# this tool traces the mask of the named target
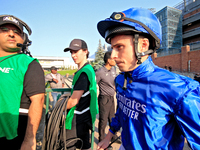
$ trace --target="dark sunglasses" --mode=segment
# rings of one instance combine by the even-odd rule
[[[0,30],[3,32],[9,32],[11,29],[14,33],[15,34],[16,34],[20,36],[22,35],[21,31],[17,29],[12,29],[5,27],[0,27]]]

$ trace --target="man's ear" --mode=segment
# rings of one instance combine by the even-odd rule
[[[88,50],[84,51],[86,52],[86,56],[89,52]]]
[[[148,38],[141,38],[140,41],[141,42],[140,46],[140,50],[141,52],[145,52],[145,51],[149,50],[149,42]]]

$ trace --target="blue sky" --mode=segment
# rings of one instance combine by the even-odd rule
[[[32,45],[28,48],[33,56],[50,56],[71,57],[69,52],[67,53],[63,52],[64,48],[68,47],[71,41],[75,38],[80,38],[86,41],[88,48],[90,52],[90,56],[95,53],[98,47],[99,41],[100,39],[103,46],[104,42],[105,43],[103,38],[100,35],[97,30],[97,24],[99,21],[109,17],[113,12],[119,12],[127,9],[132,7],[155,8],[157,12],[166,6],[173,6],[181,2],[181,0],[0,0],[0,14],[10,14],[15,16],[19,18],[25,22],[30,26],[32,30],[32,35],[28,38],[32,41]]]

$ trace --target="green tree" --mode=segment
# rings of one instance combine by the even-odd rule
[[[101,40],[99,40],[99,43],[97,51],[95,53],[95,60],[91,63],[95,71],[97,70],[104,65],[104,60],[103,60],[105,52],[105,48],[104,50],[101,44]]]

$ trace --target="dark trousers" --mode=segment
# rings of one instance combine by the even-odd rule
[[[112,119],[115,115],[115,107],[114,98],[113,96],[99,95],[98,99],[99,109],[99,123],[98,127],[99,137],[99,141],[103,140],[105,136],[105,129],[107,125],[107,121],[109,124],[110,127],[110,124],[112,120]],[[117,137],[116,135],[112,138],[116,139]]]
[[[77,117],[75,114],[74,117],[72,121],[72,128],[71,130],[67,130],[66,128],[66,136],[67,150],[76,150],[76,148],[89,149],[91,146],[90,139],[90,135],[89,131],[92,127],[91,128],[91,123],[89,122],[76,123],[76,119]]]
[[[15,138],[11,140],[7,140],[5,137],[1,138],[0,139],[0,144],[1,148],[0,149],[3,150],[19,150],[24,139],[25,134],[27,125],[28,117],[26,116],[20,115],[19,118],[19,123],[17,131],[18,131],[18,136]]]

